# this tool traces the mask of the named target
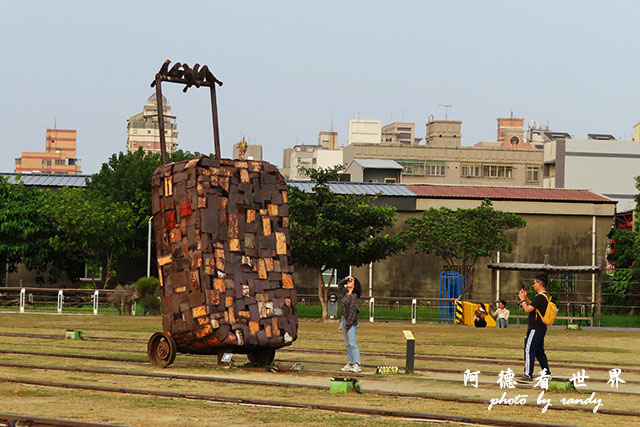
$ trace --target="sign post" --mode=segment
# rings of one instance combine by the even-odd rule
[[[403,330],[404,335],[407,341],[406,360],[405,373],[414,373],[415,344],[415,338],[412,332],[407,330]]]

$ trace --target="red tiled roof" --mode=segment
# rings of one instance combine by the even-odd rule
[[[405,185],[420,198],[456,198],[481,199],[488,198],[492,200],[535,200],[602,203],[616,203],[605,197],[587,190],[565,189],[530,187],[503,187],[481,186],[443,185],[421,184],[419,185]]]

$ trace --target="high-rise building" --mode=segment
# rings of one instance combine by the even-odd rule
[[[338,149],[338,132],[330,131],[320,131],[318,139],[318,145],[324,148],[333,150]]]
[[[348,124],[348,144],[359,143],[372,143],[379,144],[381,141],[381,120],[351,119],[349,119]]]
[[[415,123],[403,122],[394,122],[381,128],[381,135],[382,143],[411,145],[418,144],[420,140],[415,138]]]
[[[73,174],[77,174],[81,173],[80,160],[77,158],[76,147],[77,130],[53,129],[46,129],[46,145],[45,152],[22,152],[21,158],[15,158],[15,173],[27,173],[31,172],[44,173]]]
[[[155,93],[148,98],[148,103],[143,107],[143,112],[130,117],[127,121],[127,152],[134,152],[141,146],[146,151],[152,153],[161,153],[159,129],[158,128],[158,115],[156,95]],[[169,153],[175,152],[178,146],[177,141],[178,134],[177,130],[176,117],[171,114],[171,108],[168,104],[167,99],[163,96],[162,102],[163,102],[164,127],[166,146],[166,151]]]

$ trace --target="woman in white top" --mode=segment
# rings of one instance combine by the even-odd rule
[[[499,300],[499,306],[496,310],[491,313],[494,318],[496,318],[497,328],[506,328],[508,325],[508,320],[510,312],[506,307],[506,300]]]

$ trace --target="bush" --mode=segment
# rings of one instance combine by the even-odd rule
[[[133,286],[139,297],[136,302],[142,307],[143,316],[148,314],[152,315],[161,313],[161,306],[158,293],[159,289],[159,280],[154,277],[142,277],[135,282]]]
[[[123,287],[122,285],[118,284],[113,292],[109,294],[107,299],[110,304],[118,310],[118,315],[123,315],[123,308],[127,315],[131,315],[131,307],[132,303],[138,299],[139,295],[135,289],[133,285],[127,285]]]

